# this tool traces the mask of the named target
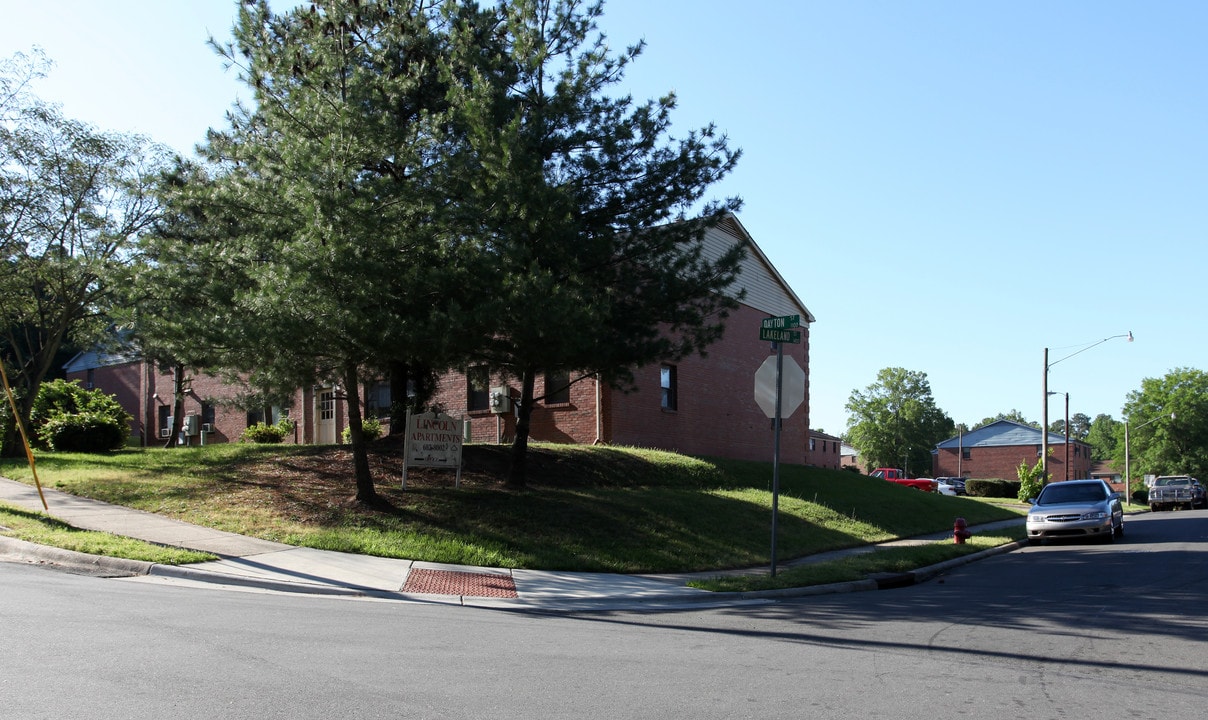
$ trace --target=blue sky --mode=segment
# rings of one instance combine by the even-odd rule
[[[746,202],[738,217],[812,312],[810,425],[838,435],[847,425],[846,401],[887,366],[927,373],[937,405],[960,423],[1016,409],[1032,420],[1041,419],[1044,348],[1050,348],[1050,390],[1070,394],[1071,413],[1120,415],[1127,393],[1177,367],[1206,367],[1204,271],[1208,270],[1208,42],[1208,2],[1186,1],[814,1],[610,0],[600,25],[616,48],[644,39],[648,45],[618,90],[641,100],[676,91],[675,131],[685,132],[713,121],[744,154],[736,172],[716,188],[716,196],[740,195]],[[210,126],[220,126],[240,87],[204,40],[228,35],[236,4],[222,0],[1,1],[0,56],[41,46],[57,66],[34,90],[72,116],[106,129],[139,132],[188,154]],[[1062,398],[1053,398],[1050,421],[1064,414]],[[1079,352],[1100,340],[1132,331],[1136,342],[1117,338]]]

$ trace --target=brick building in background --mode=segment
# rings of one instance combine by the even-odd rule
[[[989,479],[1018,480],[1018,467],[1024,462],[1031,468],[1039,460],[1042,446],[1042,435],[1039,429],[1007,420],[1000,420],[939,443],[933,452],[933,477],[959,477]],[[1063,435],[1049,432],[1048,444],[1052,453],[1047,464],[1050,477],[1054,481],[1089,478],[1092,464],[1090,445],[1071,439],[1068,445]]]
[[[793,357],[806,373],[806,403],[782,423],[781,460],[787,463],[808,464],[809,326],[815,319],[739,222],[732,214],[705,235],[706,253],[716,256],[736,243],[744,243],[749,250],[732,292],[745,288],[747,296],[727,320],[723,337],[707,349],[707,357],[690,356],[674,363],[658,363],[634,369],[635,390],[625,394],[591,377],[575,383],[566,391],[538,402],[532,413],[530,439],[534,441],[650,447],[689,454],[770,461],[773,451],[772,424],[754,401],[754,374],[771,351],[769,344],[758,339],[761,319],[771,316],[800,315],[802,344],[784,344],[785,358]],[[450,415],[468,420],[472,442],[508,442],[514,437],[515,419],[512,404],[519,396],[518,382],[490,374],[486,368],[475,368],[466,373],[448,373],[440,379],[434,401]],[[535,397],[546,395],[546,387],[563,387],[566,376],[536,378]]]
[[[825,458],[810,455],[809,414],[809,324],[815,319],[732,214],[705,235],[706,253],[719,254],[738,242],[749,249],[732,292],[746,288],[746,297],[728,319],[723,337],[708,348],[706,357],[690,356],[674,363],[656,363],[634,370],[635,391],[619,392],[591,377],[581,380],[577,374],[537,377],[535,395],[543,398],[532,413],[530,440],[565,443],[625,445],[673,450],[688,454],[770,461],[773,451],[772,424],[754,400],[754,374],[773,349],[759,338],[760,322],[768,316],[800,315],[802,344],[784,344],[785,358],[793,357],[806,373],[806,403],[782,423],[781,462],[825,466],[838,465],[838,439],[824,437]],[[339,442],[347,419],[347,397],[338,384],[300,388],[281,406],[247,408],[249,389],[215,377],[188,372],[184,404],[184,432],[176,442],[190,444],[237,441],[248,426],[287,417],[295,423],[295,433],[284,442],[327,444]],[[131,416],[131,444],[153,446],[167,442],[172,420],[173,374],[134,355],[91,350],[78,355],[66,365],[67,377],[114,395]],[[448,372],[439,382],[431,402],[466,425],[470,442],[509,442],[516,432],[513,400],[519,397],[518,383],[490,373],[487,368],[472,368],[469,373]],[[380,382],[360,389],[366,417],[385,417],[391,404],[388,385]]]

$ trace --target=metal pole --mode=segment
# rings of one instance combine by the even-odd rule
[[[1069,459],[1070,455],[1069,445],[1070,441],[1069,413],[1069,393],[1065,392],[1065,419],[1064,423],[1065,437],[1065,471],[1064,476],[1067,481],[1070,479]]]
[[[1047,381],[1049,369],[1049,350],[1046,346],[1044,349],[1044,369],[1042,386],[1043,388],[1043,399],[1042,426],[1041,430],[1042,438],[1041,461],[1041,480],[1042,484],[1047,484],[1048,480],[1048,470],[1047,466],[1048,448],[1048,386]]]
[[[1124,422],[1125,456],[1125,465],[1124,492],[1127,504],[1131,505],[1130,476],[1129,434],[1129,424],[1126,418]]]
[[[776,394],[774,428],[773,487],[772,500],[771,557],[770,573],[773,578],[776,574],[777,560],[777,538],[780,448],[781,428],[782,394],[783,342],[776,344],[777,355],[776,368]]]

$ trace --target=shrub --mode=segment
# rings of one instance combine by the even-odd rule
[[[383,429],[381,422],[377,419],[369,418],[365,418],[362,422],[362,430],[365,440],[368,442],[378,439],[382,435]],[[341,435],[343,443],[347,444],[351,443],[351,428],[345,427]]]
[[[966,491],[970,496],[979,497],[1006,498],[1014,498],[1018,496],[1020,483],[996,478],[988,479],[970,479],[966,481]]]
[[[1024,502],[1037,497],[1042,489],[1044,484],[1043,462],[1039,459],[1034,466],[1030,467],[1022,460],[1017,471],[1019,479],[1019,486],[1017,492],[1017,499]]]
[[[100,452],[122,448],[126,443],[131,417],[114,397],[99,390],[86,390],[78,382],[59,379],[41,384],[31,412],[31,442],[42,448],[60,451]]]
[[[110,416],[92,412],[73,414],[57,414],[39,427],[37,439],[42,446],[53,451],[98,452],[120,449],[125,445],[129,427],[124,423],[120,424]]]
[[[245,429],[240,438],[240,442],[261,443],[281,443],[287,435],[293,432],[294,423],[287,418],[283,418],[275,424],[257,423]]]

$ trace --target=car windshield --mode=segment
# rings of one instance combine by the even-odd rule
[[[1102,501],[1107,497],[1105,489],[1098,485],[1070,485],[1054,484],[1046,487],[1039,498],[1040,504],[1053,504]]]
[[[1190,480],[1187,478],[1164,478],[1157,481],[1155,485],[1162,486],[1181,486],[1190,484]]]

